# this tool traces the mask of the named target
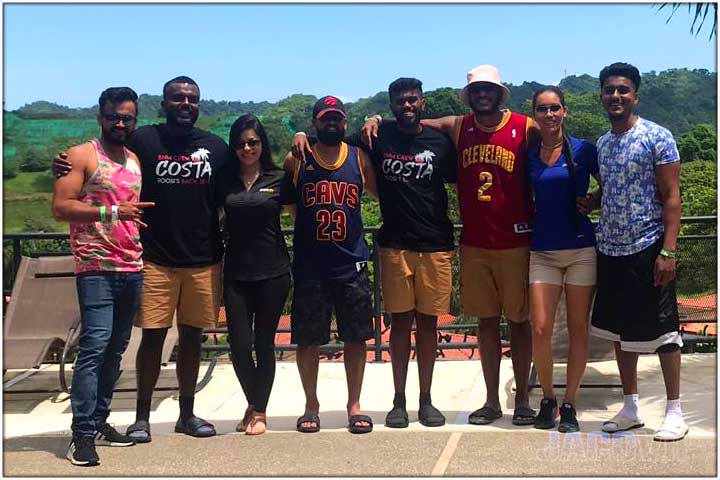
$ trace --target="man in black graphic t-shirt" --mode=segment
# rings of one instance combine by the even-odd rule
[[[453,226],[447,215],[448,198],[444,183],[454,183],[456,178],[456,164],[454,147],[450,138],[438,131],[420,125],[420,115],[425,105],[421,81],[411,78],[400,78],[389,85],[390,107],[398,122],[384,123],[369,149],[377,178],[380,204],[383,221],[379,236],[384,311],[392,313],[391,352],[395,390],[394,406],[386,418],[386,427],[405,428],[409,423],[406,407],[405,388],[410,351],[410,332],[414,321],[417,327],[416,343],[420,384],[419,420],[425,426],[441,426],[446,422],[442,413],[432,405],[430,394],[437,344],[437,316],[448,312],[452,285]],[[295,139],[294,152],[300,155],[304,147],[304,137],[300,133]],[[368,148],[360,143],[359,135],[355,135],[346,142]]]
[[[173,78],[164,85],[162,107],[166,115],[166,124],[139,127],[130,138],[128,146],[139,158],[142,171],[141,201],[154,201],[156,206],[143,213],[147,227],[141,230],[141,241],[143,245],[144,275],[142,304],[136,324],[143,328],[143,335],[136,362],[138,390],[136,421],[126,432],[138,443],[151,441],[149,418],[152,396],[159,375],[162,349],[168,329],[172,327],[173,316],[177,315],[179,338],[177,372],[180,394],[180,415],[174,431],[198,437],[215,436],[214,426],[193,414],[194,392],[198,375],[203,328],[215,326],[220,303],[222,247],[218,217],[213,194],[213,176],[227,156],[227,146],[221,138],[194,127],[199,113],[200,94],[198,85],[190,77]],[[56,160],[56,173],[63,170],[62,162]]]

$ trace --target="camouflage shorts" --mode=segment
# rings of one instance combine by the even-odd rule
[[[303,346],[329,344],[332,314],[334,309],[339,339],[344,342],[362,342],[374,337],[372,294],[368,272],[365,268],[352,282],[322,281],[297,282],[294,287],[291,316],[291,342]]]

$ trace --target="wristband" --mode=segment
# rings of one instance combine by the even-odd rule
[[[301,135],[307,137],[306,133],[302,131],[298,131],[300,132],[295,132],[294,136],[295,135]]]
[[[101,222],[105,223],[107,220],[107,216],[106,207],[103,205],[99,207],[100,219]]]
[[[117,205],[112,205],[111,208],[111,223],[116,223],[119,219],[119,206]]]
[[[672,251],[662,248],[659,255],[663,257],[671,259],[675,259],[677,255],[677,251]]]
[[[380,125],[382,121],[382,116],[378,114],[373,114],[375,115],[368,116],[364,118],[365,123],[366,122],[371,119],[375,119],[377,121],[378,125]]]

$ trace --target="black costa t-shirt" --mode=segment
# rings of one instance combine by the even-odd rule
[[[285,240],[281,231],[280,216],[282,206],[281,197],[281,188],[285,174],[282,169],[263,171],[251,188],[247,191],[237,169],[223,169],[217,184],[217,204],[224,206],[225,216],[226,248],[224,266],[224,278],[239,281],[255,281],[274,278],[289,272],[290,262]]]
[[[218,169],[226,159],[228,147],[220,137],[196,128],[184,136],[171,136],[165,124],[139,127],[130,138],[129,148],[137,154],[141,163],[142,179],[141,201],[154,201],[156,206],[145,209],[143,220],[149,227],[140,229],[144,260],[170,267],[203,267],[219,262],[222,258],[222,247],[217,210],[214,202],[213,185]]]
[[[401,133],[394,122],[386,122],[381,125],[370,153],[377,176],[380,204],[383,221],[379,234],[378,241],[381,246],[422,252],[449,251],[454,249],[453,226],[447,214],[448,199],[444,183],[455,183],[457,170],[454,145],[448,136],[436,130],[426,127],[417,135]],[[354,135],[348,142],[364,147],[359,141],[359,135]]]

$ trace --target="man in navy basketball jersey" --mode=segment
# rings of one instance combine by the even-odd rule
[[[375,177],[369,159],[357,148],[342,142],[347,126],[344,106],[337,97],[327,96],[317,101],[313,109],[313,123],[318,139],[303,161],[296,161],[290,152],[286,160],[286,191],[290,192],[287,202],[296,205],[293,272],[295,282],[291,315],[292,342],[298,344],[297,363],[306,398],[305,413],[298,419],[297,428],[299,432],[314,432],[320,430],[319,405],[317,394],[317,379],[319,363],[319,346],[329,342],[331,317],[334,310],[340,340],[344,342],[344,357],[348,388],[348,427],[351,433],[366,433],[372,431],[372,419],[361,413],[359,401],[366,358],[366,341],[374,336],[371,290],[367,266],[370,251],[365,240],[361,212],[361,197],[364,189],[376,196]]]

